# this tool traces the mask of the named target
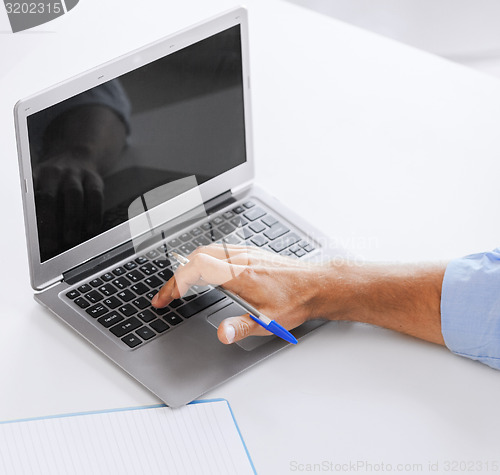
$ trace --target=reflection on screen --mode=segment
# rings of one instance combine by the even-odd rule
[[[41,262],[45,261],[127,220],[129,205],[138,197],[163,184],[191,176],[200,184],[245,162],[245,141],[240,27],[236,26],[30,116],[28,122]]]

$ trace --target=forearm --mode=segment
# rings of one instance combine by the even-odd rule
[[[436,343],[444,345],[441,329],[441,316],[440,312],[441,290],[445,268],[445,264],[423,265],[397,265],[367,264],[360,266],[349,264],[336,265],[328,264],[319,271],[320,284],[314,292],[311,302],[315,317],[322,317],[334,320],[346,320],[364,322],[390,329]]]

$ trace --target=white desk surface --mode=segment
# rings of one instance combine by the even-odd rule
[[[500,84],[494,79],[278,0],[247,0],[250,13],[254,131],[258,182],[335,239],[368,259],[400,261],[446,259],[499,245]],[[442,474],[446,461],[499,463],[500,373],[449,353],[446,349],[387,331],[362,325],[329,324],[292,349],[288,349],[205,395],[228,398],[259,474],[281,474],[301,468],[293,463],[384,463],[423,464],[422,473],[428,473],[428,464],[438,462]],[[231,0],[175,2],[171,1],[83,0],[70,14],[27,33],[9,34],[6,17],[0,17],[0,111],[2,163],[1,210],[3,215],[0,332],[0,420],[157,403],[154,397],[34,301],[29,284],[12,112],[16,100],[236,4]]]

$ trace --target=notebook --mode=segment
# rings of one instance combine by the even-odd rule
[[[15,475],[27,474],[74,475],[91,474],[95,475],[116,473],[140,475],[169,474],[255,474],[255,470],[231,409],[227,400],[218,399],[194,402],[181,408],[174,409],[161,405],[94,412],[62,415],[0,423],[0,473]]]

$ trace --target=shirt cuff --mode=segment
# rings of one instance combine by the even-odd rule
[[[448,265],[444,276],[441,300],[441,322],[443,338],[447,347],[454,353],[473,359],[478,360],[496,369],[500,369],[500,248],[490,252],[475,254],[451,261]]]

